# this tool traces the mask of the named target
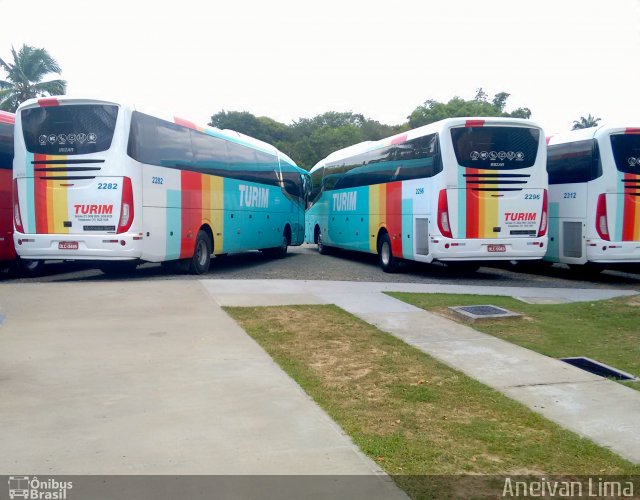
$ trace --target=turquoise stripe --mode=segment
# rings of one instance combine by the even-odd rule
[[[29,234],[36,233],[35,203],[34,194],[35,190],[34,179],[34,166],[32,162],[34,161],[34,154],[27,152],[26,159],[27,164],[26,165],[26,218],[25,214],[21,214],[23,218],[23,224],[27,223],[24,228],[25,232]]]
[[[168,189],[167,194],[166,233],[166,260],[178,259],[180,255],[181,237],[181,195],[180,190]]]
[[[458,165],[458,185],[457,194],[458,202],[457,206],[458,212],[458,225],[457,232],[452,237],[465,238],[467,233],[466,228],[466,179],[463,174],[464,174],[465,170],[462,166]]]
[[[403,258],[408,259],[413,259],[414,255],[414,238],[413,215],[413,199],[402,199],[402,240],[403,244],[402,246]],[[408,234],[411,237],[407,237]]]
[[[548,217],[548,244],[546,253],[544,257],[544,260],[555,262],[559,262],[559,209],[560,205],[557,201],[549,204]]]
[[[624,224],[624,204],[625,194],[616,194],[616,217],[615,222],[614,241],[622,241],[623,228]],[[623,184],[624,172],[617,171],[617,178],[618,176],[617,183],[618,193],[624,193],[624,182]]]

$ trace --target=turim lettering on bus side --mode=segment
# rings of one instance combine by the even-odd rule
[[[269,204],[269,192],[268,188],[261,188],[254,186],[239,184],[240,198],[240,207],[268,208]]]
[[[351,211],[356,209],[357,196],[357,192],[353,191],[354,192],[338,193],[333,193],[333,211]]]

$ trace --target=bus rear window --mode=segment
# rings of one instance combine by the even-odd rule
[[[118,107],[114,105],[95,105],[64,105],[24,109],[21,113],[23,134],[27,150],[32,153],[55,155],[71,155],[88,154],[108,150],[112,142],[118,111]]]
[[[612,150],[616,165],[618,170],[625,173],[640,174],[640,134],[617,134],[610,136]]]
[[[532,167],[536,159],[540,134],[539,130],[531,128],[526,128],[491,126],[477,127],[451,128],[451,136],[454,150],[458,163],[462,166],[468,168],[499,170],[507,170]]]

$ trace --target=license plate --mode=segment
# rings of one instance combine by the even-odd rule
[[[506,252],[506,246],[504,245],[488,245],[488,252]]]
[[[75,241],[62,241],[64,242],[59,242],[58,246],[59,250],[78,250],[79,248],[79,243]]]

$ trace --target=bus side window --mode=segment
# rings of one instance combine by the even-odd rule
[[[596,139],[590,139],[582,141],[548,146],[547,169],[549,176],[549,184],[558,184],[587,182],[596,179],[602,175],[602,168]]]

